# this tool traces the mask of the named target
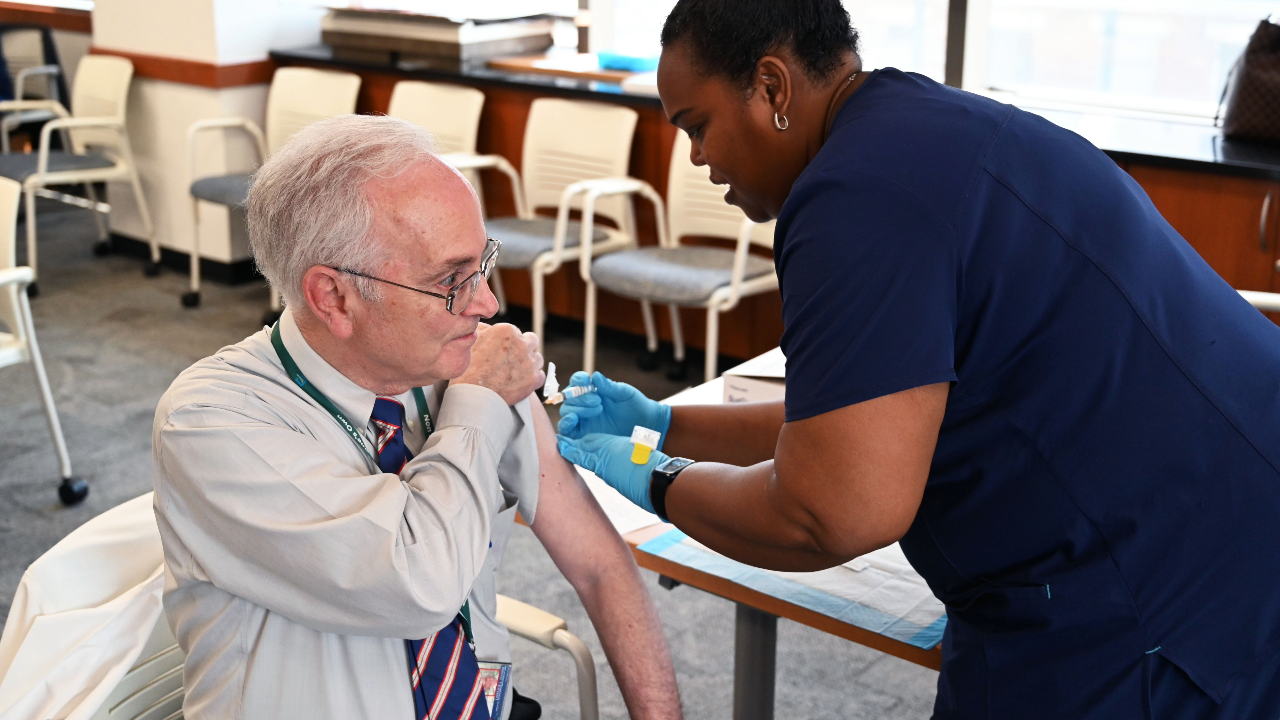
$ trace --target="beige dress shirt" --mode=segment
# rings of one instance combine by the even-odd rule
[[[384,718],[408,720],[414,716],[404,638],[425,638],[451,621],[468,597],[479,659],[510,662],[509,636],[497,620],[493,577],[518,509],[531,523],[538,498],[537,450],[527,402],[510,407],[493,391],[475,385],[436,386],[425,391],[436,427],[427,443],[412,393],[398,397],[406,409],[406,445],[416,455],[397,476],[381,472],[335,420],[286,376],[266,329],[184,370],[158,404],[153,431],[155,510],[167,565],[164,604],[168,621],[186,655],[184,713],[191,720],[211,718],[281,719]],[[376,396],[340,374],[308,346],[288,311],[280,319],[282,340],[303,374],[357,426],[363,425],[369,448],[377,447],[369,421]]]

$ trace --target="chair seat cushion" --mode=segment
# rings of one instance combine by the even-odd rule
[[[597,285],[617,294],[637,299],[646,299],[662,304],[697,306],[705,304],[717,289],[731,284],[734,252],[723,248],[696,246],[685,246],[674,248],[649,247],[603,255],[592,263],[591,275]],[[755,255],[747,255],[743,279],[751,279],[771,272],[774,264],[769,260]]]
[[[489,236],[503,243],[498,258],[498,266],[504,268],[529,268],[538,256],[553,249],[556,220],[552,218],[536,218],[529,221],[514,217],[503,217],[486,220],[486,228]],[[567,225],[565,247],[577,247],[580,241],[581,224],[571,220]],[[609,235],[602,229],[596,226],[593,230],[594,243],[604,241]]]
[[[78,171],[110,168],[116,164],[107,157],[97,154],[78,155],[58,151],[49,153],[48,172]],[[28,154],[16,154],[0,155],[0,176],[21,182],[37,172],[38,154],[33,152]]]
[[[247,202],[249,191],[252,185],[252,174],[234,174],[233,175],[217,176],[202,178],[192,183],[190,192],[194,197],[211,202],[227,206],[242,206]]]

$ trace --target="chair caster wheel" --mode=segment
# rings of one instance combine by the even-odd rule
[[[659,357],[658,352],[646,350],[640,353],[637,359],[637,365],[641,370],[648,371],[656,370],[659,365]]]
[[[90,491],[86,481],[77,477],[70,477],[63,479],[61,484],[58,489],[59,498],[65,506],[71,506],[77,504],[85,499]]]
[[[668,366],[665,374],[668,380],[677,381],[683,381],[687,379],[688,375],[688,363],[685,361],[675,361]]]
[[[26,290],[28,298],[31,299],[38,297],[39,293],[39,288],[38,283],[34,281],[28,285]]]
[[[262,315],[262,323],[267,326],[272,326],[277,322],[281,315],[281,311],[269,310]]]
[[[98,257],[103,257],[112,253],[112,243],[108,240],[96,242],[93,246],[93,254]]]
[[[200,292],[186,292],[181,297],[181,303],[184,308],[197,308],[200,304]]]
[[[160,264],[158,262],[150,261],[144,268],[144,275],[148,277],[155,277],[159,275],[161,270]]]

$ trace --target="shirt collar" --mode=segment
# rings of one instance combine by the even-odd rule
[[[311,383],[335,404],[341,412],[359,427],[368,426],[376,398],[374,393],[359,386],[334,368],[307,343],[296,323],[291,311],[285,309],[279,320],[283,344],[299,368]]]

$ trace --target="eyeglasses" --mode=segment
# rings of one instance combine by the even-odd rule
[[[468,308],[475,296],[480,282],[489,278],[496,266],[496,261],[502,242],[491,238],[487,238],[485,250],[481,260],[480,269],[451,287],[446,294],[440,294],[426,290],[405,285],[346,268],[327,266],[332,270],[384,283],[434,297],[446,300],[446,309],[450,314],[459,315]]]

